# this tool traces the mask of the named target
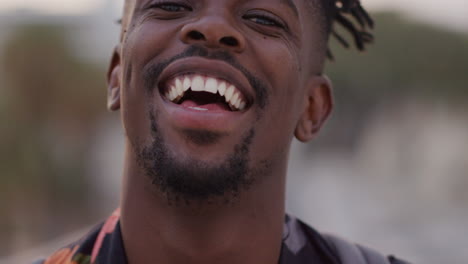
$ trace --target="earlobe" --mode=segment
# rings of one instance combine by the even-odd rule
[[[332,85],[329,79],[325,76],[312,76],[307,85],[306,89],[304,107],[303,112],[296,127],[295,134],[297,139],[303,142],[307,142],[315,138],[327,119],[330,115],[333,107]]]
[[[107,76],[107,83],[108,89],[107,87],[108,93],[107,106],[110,111],[116,111],[120,109],[121,98],[120,97],[121,84],[120,75],[121,77],[120,51],[119,47],[116,47],[113,54],[109,68]]]

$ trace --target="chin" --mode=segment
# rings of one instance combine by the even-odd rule
[[[176,201],[188,202],[193,201],[212,201],[217,200],[232,201],[255,182],[255,176],[251,173],[250,154],[250,147],[255,134],[252,128],[229,152],[222,155],[218,152],[210,157],[203,152],[193,151],[199,148],[217,147],[218,150],[223,148],[213,142],[219,143],[219,135],[211,132],[185,132],[190,134],[190,149],[187,145],[175,148],[176,144],[169,144],[167,139],[163,137],[155,116],[150,113],[153,129],[152,133],[153,139],[151,144],[144,146],[139,145],[134,147],[137,153],[137,162],[154,187],[168,198],[168,202],[172,204]]]

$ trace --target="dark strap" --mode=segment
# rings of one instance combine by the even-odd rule
[[[43,264],[45,261],[46,260],[42,258],[40,259],[35,260],[32,264]]]
[[[323,235],[332,248],[334,248],[338,255],[342,264],[391,264],[389,260],[384,256],[376,251],[369,248],[365,247],[346,241],[346,240],[333,235],[327,234]]]

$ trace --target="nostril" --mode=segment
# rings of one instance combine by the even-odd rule
[[[205,36],[201,33],[197,31],[191,31],[188,33],[188,37],[194,40],[204,40],[205,38]]]
[[[236,38],[232,37],[225,37],[221,38],[220,42],[225,45],[233,47],[235,47],[239,45],[239,41]]]

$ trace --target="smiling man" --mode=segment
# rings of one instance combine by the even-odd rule
[[[330,33],[348,45],[332,28],[335,21],[351,32],[359,50],[373,37],[365,31],[373,23],[358,1],[309,0],[126,0],[121,40],[115,49],[108,76],[108,108],[115,111],[119,110],[126,135],[126,150],[121,208],[84,238],[37,263],[64,263],[135,264],[154,263],[169,264],[184,263],[263,264],[286,263],[291,264],[314,263],[318,264],[359,263],[404,263],[392,257],[387,258],[371,250],[319,232],[285,213],[285,187],[288,155],[293,138],[306,142],[314,138],[330,114],[333,106],[330,81],[323,75],[324,62],[331,55],[328,49],[328,40]],[[360,26],[355,26],[349,19],[355,19]]]

